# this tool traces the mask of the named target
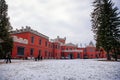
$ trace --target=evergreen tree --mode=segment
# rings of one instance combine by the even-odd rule
[[[105,49],[107,53],[107,59],[110,60],[111,60],[109,52],[112,52],[114,49],[114,52],[116,56],[115,59],[116,57],[116,61],[117,59],[117,55],[119,51],[118,51],[120,47],[120,19],[119,15],[120,13],[116,12],[118,11],[118,8],[116,7],[114,7],[114,5],[111,0],[96,0],[93,2],[94,10],[92,13],[92,29],[95,34],[96,44],[97,47],[101,47]]]
[[[8,9],[8,5],[7,5],[5,0],[0,0],[0,40],[2,40],[2,42],[0,44],[0,50],[1,48],[0,52],[0,56],[2,59],[4,55],[5,57],[5,53],[6,53],[12,50],[13,45],[13,41],[11,37],[10,36],[10,32],[12,29],[11,25],[10,27],[9,17],[7,16],[8,14],[7,13]]]

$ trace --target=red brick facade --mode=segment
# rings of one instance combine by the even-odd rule
[[[59,36],[55,39],[49,40],[49,37],[46,36],[38,32],[33,30],[29,27],[24,28],[19,30],[13,31],[12,30],[11,35],[13,38],[14,42],[14,46],[12,52],[12,58],[35,58],[39,55],[43,57],[41,58],[48,59],[62,59],[60,58],[69,59],[75,59],[80,58],[78,59],[89,58],[100,58],[98,57],[102,58],[106,57],[104,51],[96,51],[96,48],[92,46],[88,46],[84,48],[79,48],[78,46],[71,43],[67,43],[67,44],[65,43],[66,39],[67,38],[59,38]]]

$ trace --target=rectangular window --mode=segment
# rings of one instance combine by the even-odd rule
[[[23,57],[24,53],[24,47],[17,47],[17,55],[22,55]]]
[[[64,48],[61,49],[64,50]]]
[[[49,49],[51,45],[49,43]]]
[[[47,57],[47,51],[45,51],[45,57]]]
[[[34,49],[32,47],[30,50],[30,55],[32,56],[34,52]]]
[[[56,50],[58,46],[56,44],[55,46]]]
[[[94,52],[94,49],[92,48],[90,48],[90,52]]]
[[[42,40],[40,39],[39,41],[39,45],[41,45],[42,44]]]
[[[55,45],[53,45],[53,48],[55,48]]]
[[[61,53],[61,56],[64,57],[64,53]]]
[[[34,43],[34,37],[32,35],[31,39],[31,43]]]
[[[47,45],[47,40],[45,43],[46,48],[48,44]]]
[[[51,48],[53,48],[53,45],[51,45]]]
[[[85,54],[87,51],[86,47],[84,50]]]

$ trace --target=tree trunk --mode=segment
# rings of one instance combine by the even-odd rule
[[[115,53],[115,61],[117,61],[117,53]]]
[[[117,57],[118,59],[117,54],[118,50],[116,49],[114,49],[115,55],[115,61],[117,61]]]
[[[111,60],[111,57],[109,53],[109,50],[107,50],[107,60]]]

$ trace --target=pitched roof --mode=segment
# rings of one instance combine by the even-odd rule
[[[87,47],[95,47],[93,42],[91,40],[89,44]]]

